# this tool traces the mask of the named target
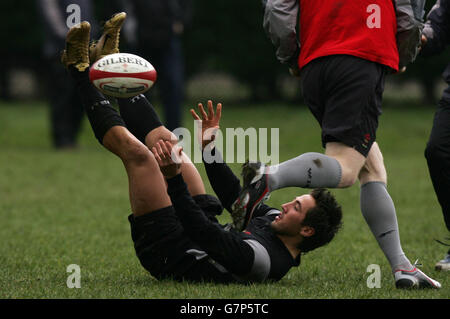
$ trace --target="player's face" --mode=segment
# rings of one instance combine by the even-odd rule
[[[285,235],[298,235],[301,231],[303,222],[309,209],[313,208],[316,204],[315,200],[310,194],[306,194],[295,198],[290,202],[285,203],[281,207],[281,211],[280,215],[275,218],[271,225],[272,227],[277,233]]]

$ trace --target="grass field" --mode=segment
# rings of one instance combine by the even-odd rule
[[[332,244],[303,256],[301,267],[292,270],[278,283],[247,286],[159,282],[154,279],[141,267],[133,249],[127,217],[130,211],[128,199],[127,177],[120,161],[97,144],[86,121],[80,140],[80,147],[75,151],[56,152],[50,146],[46,103],[0,104],[0,298],[234,298],[255,299],[392,298],[448,299],[450,295],[450,275],[433,270],[435,262],[444,256],[445,248],[433,241],[448,236],[429,178],[423,153],[432,122],[433,108],[409,108],[406,102],[401,108],[386,107],[380,123],[378,141],[383,151],[389,176],[389,191],[396,205],[403,249],[413,263],[418,257],[425,272],[442,283],[443,287],[440,291],[398,291],[395,287],[388,263],[371,234],[360,213],[358,184],[348,189],[334,191],[344,210],[344,227]],[[222,127],[280,127],[280,161],[309,151],[321,152],[319,127],[305,107],[267,104],[257,106],[237,105],[224,105]],[[273,193],[267,204],[276,206],[307,190],[291,188]],[[78,264],[81,270],[81,289],[69,289],[66,284],[69,274],[66,269],[69,264]],[[366,283],[370,274],[366,270],[371,263],[381,266],[381,288],[368,288]],[[189,119],[186,106],[186,127],[193,128]],[[238,175],[240,164],[231,164],[232,168]],[[221,221],[229,221],[228,214],[224,213]],[[202,166],[198,165],[201,174],[206,177]],[[210,184],[206,182],[207,190],[211,192]]]

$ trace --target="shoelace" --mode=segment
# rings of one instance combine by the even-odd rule
[[[422,265],[423,264],[419,263],[419,259],[415,259],[417,260],[413,263],[413,267],[417,268],[418,267],[422,267]]]
[[[440,244],[445,246],[450,247],[450,244],[444,242],[437,239],[434,239],[436,242]],[[450,237],[446,237],[448,238],[445,238],[445,240],[450,240]]]
[[[86,43],[85,43],[79,47],[80,52],[79,53],[80,56],[85,56],[87,52],[87,56],[89,56],[89,42],[88,42]]]
[[[78,56],[84,56],[87,52],[87,56],[89,56],[89,40],[87,41],[81,41],[76,44],[78,45],[74,45],[74,47],[77,51]]]
[[[107,27],[105,22],[104,28],[104,32],[115,42],[119,43],[120,37],[121,27],[117,28],[117,26],[111,26],[113,25],[108,26]],[[105,42],[106,44],[106,41]]]

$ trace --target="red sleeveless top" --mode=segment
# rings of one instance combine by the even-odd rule
[[[352,55],[385,65],[397,71],[399,64],[399,58],[396,40],[396,34],[397,26],[395,9],[392,0],[299,0],[300,6],[300,37],[301,49],[298,63],[301,68],[318,57],[341,54]]]

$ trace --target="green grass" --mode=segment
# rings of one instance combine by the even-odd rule
[[[344,209],[344,227],[332,243],[304,256],[300,267],[292,270],[278,283],[247,286],[181,283],[155,280],[141,267],[133,249],[127,217],[130,211],[126,175],[120,160],[98,145],[86,121],[80,139],[80,148],[75,151],[55,152],[50,145],[46,103],[15,103],[0,105],[0,259],[0,298],[243,298],[247,299],[338,298],[448,298],[450,294],[450,274],[435,272],[433,264],[445,254],[445,248],[435,243],[434,238],[443,238],[447,233],[429,178],[423,152],[431,126],[433,114],[433,108],[387,108],[381,118],[378,140],[383,151],[389,178],[389,189],[396,206],[403,248],[412,261],[419,257],[425,272],[442,283],[443,289],[436,291],[400,291],[395,289],[389,265],[371,234],[360,213],[358,184],[346,190],[333,190]],[[222,127],[280,127],[280,161],[309,151],[321,152],[319,127],[306,108],[293,106],[267,104],[256,106],[224,106]],[[77,263],[81,268],[81,289],[69,289],[66,285],[67,275],[66,266]],[[273,193],[267,204],[276,206],[307,190],[291,188]],[[366,284],[369,275],[366,271],[369,264],[378,264],[381,268],[381,289],[369,289]],[[186,106],[186,127],[192,128]],[[240,164],[231,164],[232,168],[238,175]],[[206,178],[203,167],[198,163],[199,172]],[[224,213],[221,221],[229,221],[228,214]],[[206,181],[207,191],[211,192],[210,184]]]

